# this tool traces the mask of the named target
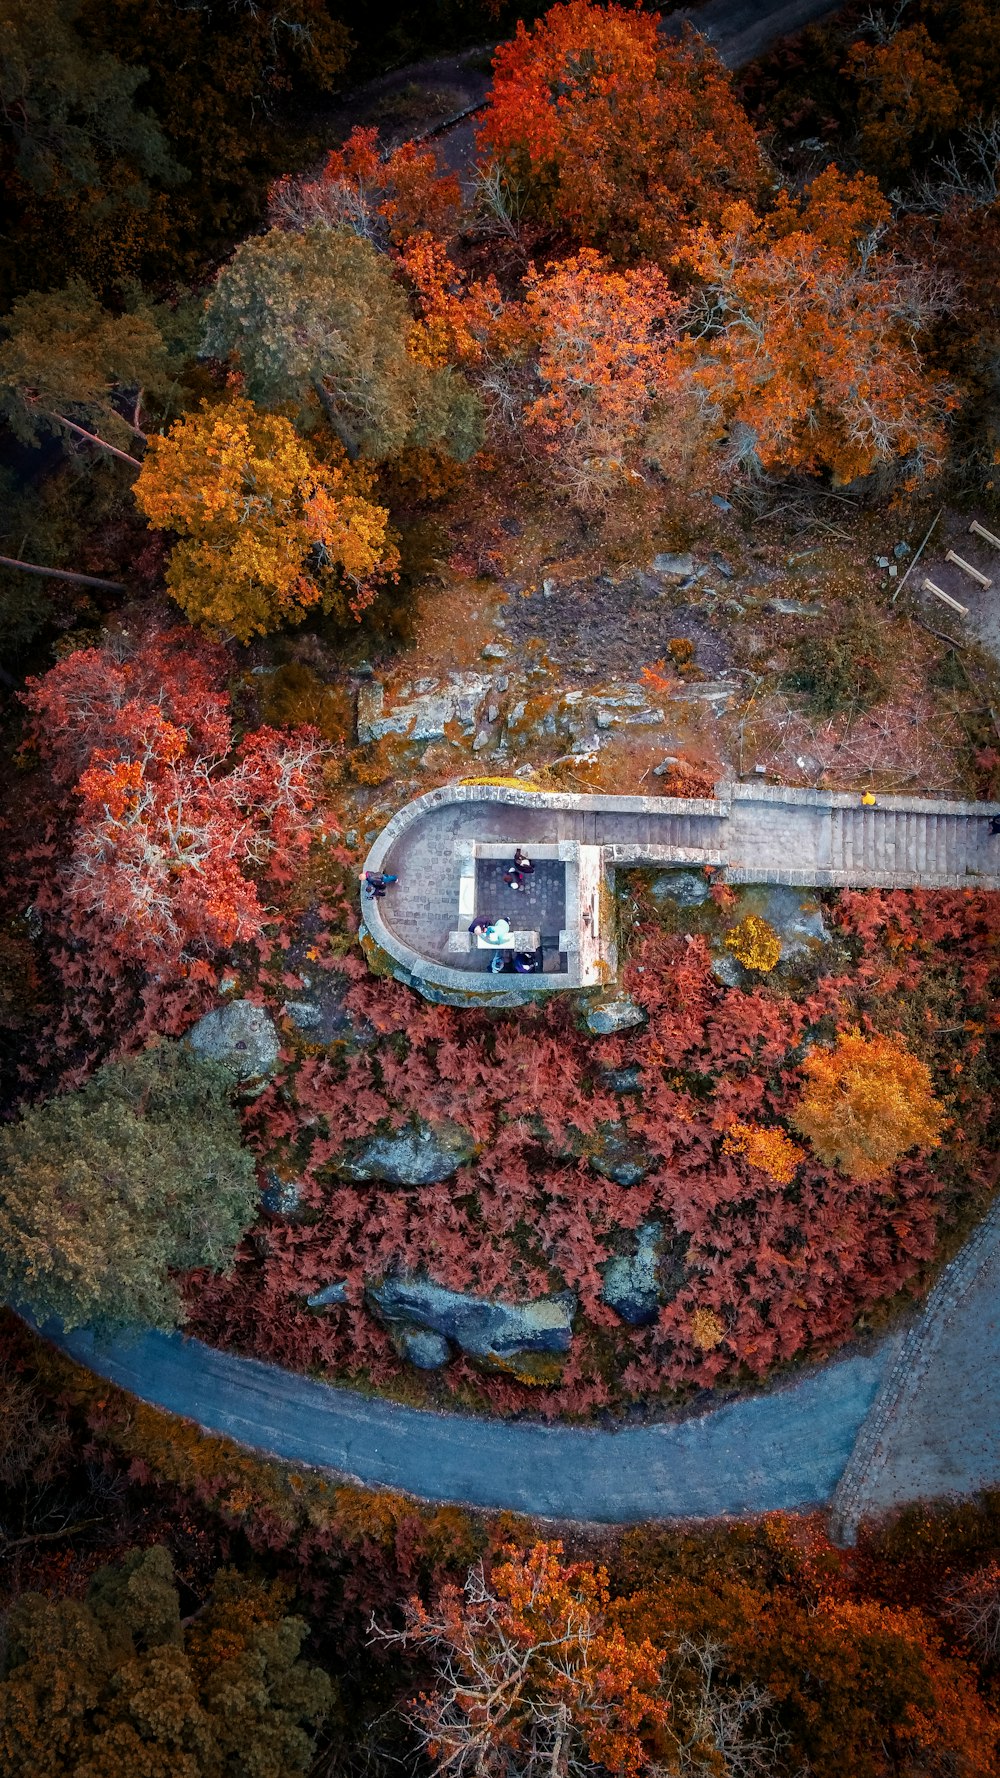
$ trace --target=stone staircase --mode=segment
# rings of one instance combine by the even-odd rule
[[[979,830],[989,825],[961,815],[874,807],[834,808],[831,813],[828,869],[853,881],[872,873],[910,876],[926,883],[936,878],[961,879],[979,868]],[[994,863],[1000,868],[1000,853]]]

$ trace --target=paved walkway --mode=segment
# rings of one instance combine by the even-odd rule
[[[427,1499],[506,1509],[557,1519],[618,1523],[654,1518],[699,1517],[816,1507],[828,1503],[898,1342],[891,1340],[869,1355],[836,1360],[802,1375],[790,1385],[687,1419],[612,1431],[524,1421],[510,1422],[420,1411],[285,1372],[274,1366],[216,1351],[195,1340],[153,1331],[98,1341],[86,1330],[64,1335],[46,1326],[45,1335],[90,1369],[147,1401],[268,1454],[333,1470],[364,1483],[392,1487]]]
[[[459,926],[458,889],[463,852],[473,843],[533,847],[569,842],[593,850],[591,856],[606,868],[675,863],[723,865],[729,882],[768,882],[821,887],[959,887],[1000,889],[1000,838],[989,831],[1000,805],[911,797],[879,797],[875,806],[863,806],[860,795],[750,784],[720,784],[712,800],[535,793],[498,786],[456,785],[431,792],[400,809],[375,842],[366,867],[390,870],[400,879],[381,903],[363,902],[366,924],[378,944],[400,967],[402,979],[440,991],[463,986],[447,936]],[[508,909],[493,906],[477,910],[490,917]],[[546,988],[560,986],[558,979],[537,977]],[[501,986],[518,978],[494,977]],[[562,985],[578,986],[571,973]],[[610,938],[606,953],[613,968]]]
[[[837,1490],[834,1505],[835,1531],[844,1542],[852,1542],[863,1516],[882,1513],[914,1499],[965,1496],[1000,1483],[1000,1199],[940,1278],[919,1321],[911,1327],[893,1364],[888,1369]]]

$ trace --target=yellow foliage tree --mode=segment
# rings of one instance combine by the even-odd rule
[[[764,1171],[775,1183],[790,1184],[803,1157],[806,1152],[778,1126],[769,1128],[758,1124],[735,1122],[731,1126],[723,1142],[723,1152],[733,1156],[742,1155],[750,1165]]]
[[[240,395],[181,418],[164,437],[154,438],[133,489],[138,505],[152,525],[178,532],[167,574],[168,590],[191,620],[215,633],[244,642],[288,622],[299,622],[311,606],[344,604],[356,617],[373,600],[379,582],[398,571],[398,555],[387,534],[388,510],[370,500],[370,477],[333,443],[323,464],[314,461],[287,418],[261,412]]]
[[[892,1039],[882,1036],[865,1038],[856,1030],[840,1033],[834,1049],[814,1049],[802,1066],[806,1090],[791,1120],[796,1130],[810,1140],[820,1160],[857,1180],[873,1180],[884,1176],[900,1156],[915,1148],[937,1148],[946,1121],[941,1103],[935,1098],[929,1068]]]
[[[760,916],[749,914],[726,935],[725,943],[744,967],[764,973],[772,971],[780,959],[781,943],[773,928]]]

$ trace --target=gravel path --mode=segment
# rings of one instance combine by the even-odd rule
[[[613,1431],[534,1422],[507,1422],[423,1411],[324,1384],[257,1361],[223,1353],[176,1334],[153,1332],[97,1340],[88,1330],[65,1335],[47,1326],[43,1332],[78,1362],[143,1399],[267,1454],[340,1472],[365,1484],[391,1487],[427,1499],[523,1512],[555,1519],[618,1523],[654,1518],[707,1517],[821,1506],[830,1499],[898,1341],[889,1340],[872,1353],[833,1361],[765,1394],[727,1404],[699,1417]]]

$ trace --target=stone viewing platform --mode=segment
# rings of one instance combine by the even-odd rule
[[[708,799],[561,794],[480,783],[458,784],[430,791],[397,811],[377,838],[366,861],[366,870],[393,873],[399,879],[379,901],[362,897],[363,935],[386,959],[393,974],[434,999],[460,1004],[525,1002],[539,992],[611,984],[618,971],[613,910],[615,871],[644,866],[714,868],[725,881],[814,887],[957,888],[1000,889],[1000,836],[989,831],[1000,804],[880,795],[874,805],[864,805],[860,794],[723,782]],[[502,916],[538,942],[542,966],[538,974],[492,974],[490,951],[477,946],[468,931],[472,919]],[[537,867],[519,894],[501,880],[519,844]]]

